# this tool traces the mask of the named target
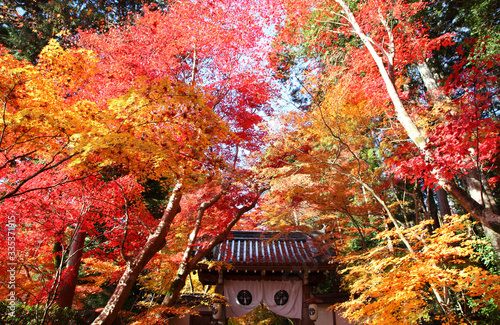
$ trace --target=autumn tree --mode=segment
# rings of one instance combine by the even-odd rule
[[[133,213],[133,199],[118,190],[109,196],[119,208],[103,226],[108,231],[104,246],[120,248],[113,250],[124,265],[124,272],[115,292],[96,323],[110,323],[116,316],[140,273],[151,259],[164,245],[173,219],[180,211],[182,195],[211,182],[207,208],[223,197],[229,217],[218,219],[223,231],[213,238],[220,241],[242,214],[254,206],[261,190],[256,183],[243,190],[233,192],[232,185],[241,176],[251,176],[239,173],[239,148],[246,150],[259,147],[262,132],[256,126],[261,121],[260,112],[268,111],[266,104],[271,89],[259,65],[259,46],[265,47],[266,43],[257,43],[265,18],[240,10],[235,2],[223,3],[200,3],[195,11],[189,3],[179,3],[168,12],[148,10],[137,18],[137,24],[110,30],[108,34],[81,34],[81,42],[92,48],[101,60],[94,66],[96,55],[86,50],[64,51],[54,43],[40,57],[36,66],[16,61],[6,54],[12,69],[1,70],[9,74],[5,89],[4,116],[5,153],[4,175],[14,178],[12,182],[5,182],[4,202],[35,191],[35,178],[56,167],[70,167],[74,176],[89,171],[97,172],[110,181],[130,177],[138,184],[150,180],[160,182],[167,196],[162,198],[164,210],[156,221],[146,222],[149,213]],[[43,78],[28,78],[30,83],[41,82],[35,87],[26,87],[26,81],[16,82],[22,66],[30,72],[51,71],[53,66],[59,69]],[[72,55],[86,59],[91,64],[78,66],[89,70],[71,69]],[[30,162],[33,170],[23,179],[19,162]],[[206,27],[208,18],[212,21],[210,33],[198,33]],[[87,84],[90,69],[96,72],[91,84]],[[87,232],[94,238],[92,223],[88,225]],[[121,61],[111,60],[116,55],[124,55]],[[66,77],[55,73],[75,73]],[[226,202],[226,198],[235,200],[233,204]],[[194,31],[192,35],[184,33],[190,29]],[[19,89],[24,96],[16,96]],[[107,47],[110,42],[115,46]]]
[[[494,3],[486,0],[482,1],[462,3],[441,6],[437,3],[430,3],[417,17],[428,23],[430,36],[435,37],[449,32],[453,33],[454,44],[433,52],[433,56],[416,65],[428,95],[426,100],[434,106],[448,106],[452,99],[460,97],[459,93],[467,87],[469,95],[476,98],[478,111],[483,112],[472,119],[482,120],[497,116],[498,106],[495,102],[488,99],[490,96],[494,97],[497,82],[492,79],[486,80],[496,75],[497,68],[486,68],[498,53],[498,47],[494,30],[498,28],[496,23],[498,12]],[[495,191],[499,187],[492,185],[496,175],[494,166],[496,161],[483,161],[476,163],[483,166],[479,168],[472,167],[462,174],[461,178],[473,199],[490,207],[498,212],[498,201],[495,203]],[[483,78],[477,78],[474,82],[474,87],[462,86],[454,82],[455,91],[450,87],[443,88],[445,81],[460,78],[465,85],[471,85],[470,80],[475,73],[469,70],[472,65],[482,70]],[[500,246],[500,236],[488,228],[483,227],[486,234],[492,239],[492,243],[498,250]],[[462,102],[454,100],[453,104],[463,106]]]
[[[76,183],[92,175],[92,171],[74,171],[68,165],[82,152],[77,149],[80,135],[84,138],[89,128],[83,124],[78,115],[83,103],[78,90],[84,86],[92,72],[95,61],[89,51],[81,50],[64,51],[53,41],[40,55],[38,64],[34,66],[24,61],[17,61],[2,47],[1,52],[1,75],[2,130],[0,140],[2,150],[0,172],[2,176],[1,193],[2,224],[26,225],[26,228],[15,228],[20,263],[16,263],[18,274],[25,273],[26,277],[20,276],[18,289],[25,291],[26,296],[20,298],[25,302],[41,303],[47,297],[45,313],[53,302],[62,271],[64,267],[64,248],[59,245],[64,238],[72,238],[71,234],[66,233],[66,227],[78,225],[75,215],[84,211],[72,210],[65,202],[56,200],[60,206],[52,210],[45,207],[46,211],[51,213],[53,232],[35,206],[49,203],[50,199],[38,196],[38,203],[34,203],[34,197],[48,193],[57,193],[56,187]],[[33,234],[40,223],[41,238],[37,243]],[[46,247],[62,247],[53,253]],[[78,202],[78,198],[66,197],[67,201]],[[37,282],[32,277],[39,278],[38,289],[33,285]],[[29,212],[41,218],[30,219]],[[44,234],[55,241],[46,241]],[[51,276],[45,277],[47,270]]]
[[[0,205],[2,216],[2,224],[13,218],[20,227],[15,230],[16,238],[16,288],[18,300],[26,304],[44,306],[46,314],[55,303],[61,307],[71,307],[75,296],[75,290],[81,258],[84,251],[86,256],[100,256],[101,260],[115,260],[123,251],[135,249],[129,245],[121,247],[117,241],[123,231],[127,231],[129,237],[135,238],[145,231],[144,227],[154,220],[136,198],[141,196],[142,187],[129,177],[122,177],[111,182],[106,182],[96,175],[88,176],[82,179],[56,186],[50,186],[55,182],[68,177],[68,172],[61,168],[48,171],[40,175],[32,185],[34,190],[6,200]],[[97,228],[111,224],[114,229],[105,235]],[[128,216],[131,220],[127,220],[127,225],[120,227],[123,219]],[[5,263],[2,267],[2,277],[7,275]],[[6,295],[7,286],[2,286],[2,297]],[[39,314],[40,323],[44,322],[45,315]],[[6,261],[9,259],[6,251],[2,253]],[[133,202],[125,209],[127,199]],[[80,299],[83,289],[76,294]]]
[[[303,56],[314,69],[304,70],[309,76],[303,80],[320,79],[305,86],[312,103],[306,110],[310,116],[317,114],[323,103],[328,103],[330,90],[340,86],[349,87],[351,93],[337,99],[341,105],[359,105],[364,108],[363,113],[379,126],[364,134],[375,141],[372,145],[379,159],[389,158],[384,161],[387,173],[381,173],[382,177],[395,174],[397,180],[409,180],[414,182],[415,224],[430,218],[431,194],[427,194],[428,209],[424,218],[419,218],[419,205],[425,207],[425,203],[419,197],[421,193],[420,186],[433,187],[437,184],[446,190],[468,211],[485,225],[494,230],[498,220],[494,205],[474,194],[470,187],[464,189],[461,179],[475,167],[490,175],[491,185],[496,182],[495,174],[498,137],[498,123],[495,108],[497,85],[495,61],[480,61],[463,57],[458,61],[444,88],[428,87],[426,97],[424,88],[412,87],[416,68],[438,48],[451,44],[452,34],[443,34],[434,40],[427,36],[425,25],[413,17],[424,8],[423,3],[409,3],[402,1],[370,1],[360,2],[326,1],[314,2],[289,1],[285,3],[288,16],[281,32],[281,43],[277,43],[275,61],[278,73],[286,73],[293,63],[290,59]],[[288,191],[314,205],[321,201],[321,196],[335,195],[331,191],[312,191],[311,178],[301,175],[306,169],[292,169],[294,165],[300,166],[319,167],[314,172],[326,186],[329,178],[321,177],[330,171],[343,176],[346,170],[330,168],[340,159],[319,159],[316,155],[323,141],[302,135],[312,127],[321,125],[308,120],[294,125],[290,134],[301,134],[304,140],[299,147],[292,136],[282,143],[293,143],[294,153],[274,150],[269,158],[280,157],[275,162],[290,167],[290,176],[297,177],[296,192]],[[396,238],[381,234],[385,241],[376,247],[392,252],[400,245],[411,255],[416,252],[405,229],[411,226],[406,217],[406,203],[397,196],[391,196],[389,191],[371,192],[368,185],[365,189],[385,210],[381,213],[388,218],[385,227],[392,228]],[[428,287],[433,300],[450,320],[456,311],[446,298],[452,284],[446,284],[442,292],[434,285]],[[358,154],[356,145],[344,146],[346,156]],[[387,269],[382,269],[379,280],[390,276]],[[381,312],[400,312],[387,305]],[[356,293],[366,293],[371,283]],[[399,209],[404,213],[400,218],[394,214]],[[370,296],[374,303],[383,298]],[[356,125],[363,135],[364,125]],[[288,184],[282,186],[277,179],[278,187],[287,189]],[[351,279],[355,279],[360,275],[354,271]],[[350,135],[344,144],[357,137]],[[405,185],[403,195],[410,194]],[[449,100],[436,100],[438,95]],[[360,304],[350,310],[351,315]],[[426,221],[427,230],[432,229]]]
[[[129,14],[140,11],[144,3],[152,3],[163,7],[167,5],[162,1],[142,1],[134,0],[90,1],[31,1],[10,0],[2,2],[0,13],[3,24],[0,28],[0,42],[18,58],[23,58],[35,63],[42,49],[48,44],[50,39],[57,38],[64,39],[61,34],[68,36],[75,35],[79,29],[106,29],[114,25],[122,24],[129,18]]]
[[[97,104],[81,98],[72,86],[76,83],[83,90],[88,73],[75,64],[86,58],[92,63],[93,59],[88,51],[64,51],[53,42],[42,54],[37,66],[15,60],[4,52],[5,65],[3,83],[4,96],[3,109],[3,156],[2,208],[7,209],[4,216],[18,216],[17,222],[31,224],[24,212],[21,202],[26,200],[40,208],[30,210],[40,223],[40,213],[46,214],[51,222],[56,222],[59,208],[63,216],[73,213],[64,202],[83,202],[81,207],[74,210],[75,216],[62,218],[55,227],[43,226],[40,235],[62,241],[67,227],[72,227],[70,238],[76,238],[80,229],[88,231],[94,238],[102,233],[91,234],[96,225],[91,222],[81,223],[88,211],[99,218],[105,228],[118,230],[115,238],[111,232],[105,242],[110,247],[120,247],[116,251],[126,261],[131,259],[128,252],[144,245],[144,231],[151,233],[155,226],[148,223],[149,212],[144,208],[141,213],[134,212],[134,200],[119,184],[114,192],[106,193],[101,186],[102,195],[109,194],[108,199],[96,199],[91,203],[88,192],[71,198],[71,192],[58,192],[70,181],[75,185],[80,176],[88,177],[91,171],[106,176],[106,170],[113,171],[108,179],[117,185],[128,174],[136,184],[146,177],[154,178],[177,177],[185,179],[183,185],[190,189],[205,172],[217,176],[225,166],[220,154],[207,152],[207,148],[215,143],[214,139],[227,140],[230,135],[228,127],[203,101],[203,96],[188,85],[163,79],[131,91],[120,98],[110,100],[105,112]],[[49,274],[47,285],[26,290],[33,294],[35,303],[46,298],[49,305],[54,301],[60,284],[65,285],[66,275],[74,274],[74,270],[61,270],[62,263],[55,271],[49,242],[43,241],[43,253],[36,256],[45,260],[36,273]],[[135,270],[138,274],[165,241],[165,233],[158,231],[153,248]],[[55,195],[62,193],[52,209],[41,208],[51,197],[46,194]],[[21,237],[29,243],[33,229],[25,228]],[[27,283],[32,283],[33,271],[25,265]],[[174,197],[180,198],[181,184],[173,192]],[[165,215],[173,218],[180,209],[175,205],[175,211]],[[65,261],[71,241],[62,252]],[[168,227],[170,222],[160,222],[161,226]],[[192,145],[186,142],[187,138],[195,141]],[[175,170],[177,174],[169,174],[170,168]],[[95,202],[106,201],[103,207]],[[65,72],[79,74],[66,76]],[[28,255],[33,251],[25,247]]]
[[[79,44],[93,50],[100,59],[98,72],[95,77],[93,86],[86,89],[87,98],[97,103],[104,112],[113,111],[116,138],[111,142],[103,133],[101,148],[95,147],[85,154],[88,163],[92,163],[92,154],[101,159],[114,156],[111,161],[141,179],[162,181],[168,195],[162,216],[137,254],[127,260],[125,270],[112,297],[94,324],[108,324],[114,319],[140,273],[155,254],[163,248],[176,216],[188,218],[184,212],[194,213],[191,235],[187,240],[185,255],[165,302],[167,306],[174,302],[185,278],[195,263],[225,236],[241,216],[255,205],[262,191],[258,183],[238,182],[240,176],[252,180],[251,174],[242,173],[240,161],[242,152],[259,148],[264,133],[256,126],[263,119],[259,114],[269,112],[267,104],[272,88],[261,64],[267,45],[263,27],[268,20],[264,10],[269,4],[258,3],[249,11],[242,11],[239,3],[221,1],[192,3],[178,2],[166,11],[145,9],[144,14],[136,17],[134,24],[111,29],[105,34],[85,32],[79,35]],[[190,252],[192,245],[200,236],[208,233],[201,230],[210,225],[204,221],[205,215],[216,217],[210,210],[220,205],[223,212],[217,219],[217,231],[211,232],[205,248],[192,258]],[[197,207],[187,209],[181,198],[196,190],[201,192]],[[152,140],[159,147],[149,147]],[[117,100],[109,100],[117,95],[122,97]],[[234,191],[241,184],[245,189]]]
[[[276,166],[266,172],[272,175],[273,204],[277,197],[281,198],[280,206],[269,211],[281,210],[285,207],[305,203],[316,208],[304,218],[318,218],[316,225],[309,223],[313,227],[321,224],[325,226],[319,233],[321,240],[336,239],[327,243],[336,248],[344,264],[345,286],[351,293],[351,299],[340,306],[345,309],[344,315],[354,321],[366,321],[391,324],[397,323],[410,324],[437,319],[452,323],[463,321],[471,323],[489,317],[487,322],[495,318],[498,303],[486,288],[496,283],[498,276],[487,268],[491,267],[482,261],[484,250],[488,251],[489,244],[473,234],[474,228],[466,216],[448,216],[440,229],[431,228],[432,219],[417,221],[417,225],[413,226],[396,215],[396,207],[401,204],[405,210],[404,202],[389,203],[392,199],[387,186],[372,186],[369,177],[371,171],[361,168],[371,162],[361,149],[370,142],[363,141],[364,126],[370,125],[361,123],[372,120],[365,107],[358,103],[358,107],[348,103],[357,94],[346,91],[347,83],[339,83],[327,90],[324,102],[305,113],[291,114],[286,121],[291,130],[275,136],[277,151],[272,146],[261,159],[265,166]],[[346,220],[358,216],[370,215],[356,230]],[[365,243],[354,250],[353,239],[360,239]],[[351,134],[347,132],[353,125],[357,133]],[[364,188],[368,197],[363,197],[359,187]],[[378,178],[383,178],[382,174],[373,173]],[[276,225],[269,221],[266,225]]]
[[[129,191],[119,187],[125,175],[115,174],[111,185],[97,178],[105,174],[102,168],[95,164],[94,156],[89,150],[98,148],[102,143],[98,140],[103,121],[111,122],[109,115],[97,114],[97,106],[81,97],[81,92],[95,67],[95,57],[87,50],[64,50],[54,41],[42,52],[36,67],[25,61],[18,61],[2,49],[2,135],[0,141],[2,152],[0,169],[2,174],[1,193],[2,225],[11,222],[24,226],[16,229],[19,256],[17,262],[17,288],[23,292],[18,298],[24,302],[40,304],[46,301],[46,310],[56,299],[60,304],[65,300],[60,291],[67,284],[74,289],[77,267],[70,267],[78,264],[73,255],[81,253],[81,248],[69,253],[80,230],[89,232],[91,240],[103,234],[94,232],[94,216],[122,230],[128,227],[121,227],[124,213],[121,208],[124,195],[131,199]],[[138,218],[147,224],[148,213],[143,212]],[[128,226],[129,235],[137,231],[137,227]],[[94,168],[75,168],[83,163]],[[71,306],[72,292],[67,300]],[[8,275],[3,268],[2,276]],[[114,190],[106,189],[114,186]]]
[[[489,245],[470,232],[472,226],[465,216],[459,217],[455,215],[447,217],[447,222],[433,233],[429,233],[428,221],[404,230],[404,235],[411,247],[411,253],[401,242],[400,236],[394,230],[381,232],[377,238],[384,241],[390,239],[394,245],[393,250],[385,243],[360,254],[353,254],[344,258],[346,278],[345,285],[351,291],[351,299],[341,304],[339,308],[344,308],[344,315],[354,321],[367,321],[379,324],[413,324],[436,321],[446,324],[484,324],[498,321],[498,275],[487,270],[476,247]]]
[[[0,202],[33,190],[29,183],[34,181],[43,173],[60,167],[73,159],[80,151],[76,149],[78,138],[89,132],[89,124],[84,125],[79,118],[80,110],[88,104],[79,97],[78,89],[84,87],[92,73],[96,61],[87,50],[64,51],[54,41],[41,53],[38,64],[34,66],[24,61],[17,61],[2,48],[1,53],[2,66],[1,79],[2,130],[0,140],[0,147],[2,152],[0,163],[0,172],[3,179]],[[61,179],[61,183],[71,181],[71,178]]]
[[[280,127],[270,133],[268,142],[272,143],[259,159],[258,165],[266,175],[271,178],[271,197],[260,204],[268,219],[263,225],[286,231],[292,228],[308,232],[314,229],[314,235],[340,251],[351,245],[364,249],[371,245],[371,240],[376,233],[384,228],[387,216],[396,224],[402,224],[406,221],[396,215],[394,207],[387,203],[390,192],[390,181],[384,174],[380,144],[380,140],[372,136],[387,125],[387,120],[379,117],[383,108],[370,105],[371,98],[361,89],[352,89],[352,83],[358,77],[344,67],[329,70],[326,77],[322,77],[320,65],[315,67],[302,83],[311,99],[311,105],[303,112],[293,112],[280,117]]]
[[[356,38],[364,46],[350,46],[343,62],[359,73],[359,82],[368,93],[373,93],[372,99],[379,101],[379,105],[384,105],[384,101],[392,103],[386,110],[389,115],[397,119],[407,135],[416,146],[426,164],[428,172],[426,176],[448,192],[474,217],[493,230],[497,229],[498,215],[495,210],[475,201],[467,192],[440,170],[440,160],[435,148],[429,146],[429,134],[419,126],[419,117],[415,116],[412,106],[405,102],[405,94],[398,86],[408,66],[420,62],[432,54],[432,50],[449,42],[450,36],[446,34],[437,39],[431,39],[426,36],[424,26],[418,21],[410,19],[413,15],[422,9],[423,3],[407,3],[403,1],[392,1],[388,2],[370,1],[351,7],[342,1],[320,3],[313,7],[308,7],[293,1],[290,5],[290,12],[300,12],[305,20],[301,20],[300,15],[291,16],[289,30],[300,27],[308,19],[326,26],[326,31],[320,35],[329,35],[332,47],[340,43],[335,40]],[[284,33],[285,37],[291,33]],[[464,157],[468,161],[471,157]],[[491,127],[486,125],[485,130]]]

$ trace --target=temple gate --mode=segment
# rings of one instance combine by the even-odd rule
[[[199,278],[204,285],[216,285],[216,292],[227,297],[227,304],[218,304],[209,322],[194,321],[190,324],[212,324],[225,325],[228,318],[241,316],[253,310],[262,302],[274,313],[294,320],[295,325],[334,325],[349,324],[331,312],[327,312],[325,307],[347,299],[347,295],[339,290],[336,270],[337,266],[334,262],[334,254],[312,236],[297,232],[288,233],[252,231],[232,231],[229,237],[207,257],[206,262],[220,262],[223,267],[219,270],[209,269],[206,263],[201,263],[198,268]],[[329,275],[333,280],[331,294],[313,295],[312,288],[324,282]]]

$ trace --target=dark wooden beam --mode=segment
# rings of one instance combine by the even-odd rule
[[[288,271],[276,271],[272,272],[266,271],[265,273],[254,271],[244,271],[231,270],[227,271],[223,271],[222,276],[224,280],[259,281],[281,281],[304,280],[304,272],[300,271],[296,271],[292,272]],[[218,284],[219,276],[219,271],[207,270],[198,270],[198,276],[203,285],[213,285]],[[308,276],[308,280],[311,285],[315,285],[324,282],[326,278],[325,272],[321,271],[311,271]]]

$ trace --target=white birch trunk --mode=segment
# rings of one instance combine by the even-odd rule
[[[354,30],[354,32],[361,40],[368,50],[376,64],[385,84],[388,93],[395,109],[397,119],[405,129],[407,134],[412,141],[421,152],[430,164],[433,160],[430,152],[426,147],[426,140],[416,125],[407,112],[400,98],[394,83],[384,65],[382,57],[377,53],[368,36],[363,33],[352,12],[343,0],[335,0],[343,9],[345,17]],[[466,191],[459,187],[453,182],[441,177],[439,169],[436,168],[432,170],[433,176],[438,180],[438,184],[451,195],[476,219],[481,223],[496,232],[500,234],[500,215],[492,210],[476,202]],[[388,35],[388,39],[392,39],[392,35]]]

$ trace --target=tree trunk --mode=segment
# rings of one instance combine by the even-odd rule
[[[490,187],[483,173],[477,168],[469,170],[468,174],[464,176],[465,181],[469,190],[471,196],[479,203],[493,210],[498,213],[499,209],[495,201],[493,194]]]
[[[439,208],[440,214],[443,218],[446,215],[451,215],[451,211],[446,191],[441,188],[439,188],[436,192],[436,193],[438,200],[438,206]]]
[[[437,102],[442,102],[448,99],[438,87],[438,85],[430,68],[426,61],[421,62],[423,63],[418,63],[417,67],[423,82],[432,101]],[[440,187],[436,192],[440,213],[442,217],[446,215],[451,215],[451,211],[448,200],[446,192]]]
[[[431,153],[426,146],[426,140],[406,110],[397,91],[393,80],[391,80],[390,74],[386,69],[382,57],[377,53],[368,36],[363,33],[352,12],[344,0],[335,0],[342,8],[345,14],[345,18],[353,28],[355,34],[359,37],[370,53],[377,66],[380,73],[383,79],[388,93],[395,110],[397,119],[401,124],[409,137],[421,152],[429,163],[433,161]],[[477,220],[484,225],[496,232],[500,234],[500,215],[491,209],[484,206],[476,202],[466,191],[459,187],[453,182],[442,177],[439,168],[434,168],[431,172],[434,177],[438,180],[438,185],[451,195]],[[392,35],[388,35],[388,39],[392,39]],[[389,68],[393,67],[389,63]]]
[[[82,257],[84,244],[86,236],[86,232],[78,229],[71,244],[67,265],[63,272],[61,276],[61,280],[57,303],[59,307],[64,308],[66,307],[71,308],[77,283],[78,275]]]
[[[417,68],[424,84],[432,100],[436,102],[440,102],[446,100],[447,98],[439,88],[435,78],[429,66],[425,60],[421,63],[417,63]]]
[[[437,208],[436,203],[434,199],[434,194],[431,188],[427,187],[427,199],[429,210],[430,217],[431,217],[434,223],[433,224],[433,230],[435,230],[440,227],[440,221],[438,217]]]
[[[167,206],[161,219],[154,232],[149,236],[145,245],[131,262],[127,264],[126,268],[120,279],[116,288],[100,315],[94,321],[91,325],[111,325],[121,309],[137,279],[141,272],[154,255],[165,246],[165,238],[169,231],[170,226],[174,218],[180,210],[180,202],[182,195],[182,184],[178,183],[174,188]]]
[[[465,181],[467,185],[471,197],[479,203],[484,205],[488,207],[497,212],[498,212],[499,208],[495,201],[490,187],[488,183],[482,175],[478,168],[470,170],[468,174],[464,176]],[[491,240],[492,245],[499,254],[500,252],[500,234],[496,233],[491,229],[482,224],[485,235]]]
[[[162,306],[170,307],[173,306],[178,298],[187,278],[190,273],[200,260],[212,251],[214,247],[227,238],[231,230],[244,214],[255,207],[263,192],[267,190],[267,188],[262,188],[257,192],[255,197],[250,204],[237,210],[232,220],[227,224],[226,228],[213,238],[209,244],[203,249],[198,250],[193,257],[191,248],[193,243],[194,243],[201,223],[201,219],[205,211],[220,199],[221,195],[218,195],[210,201],[203,203],[199,210],[198,218],[195,227],[190,236],[190,241],[183,257],[183,260],[171,285],[167,294],[162,302]],[[222,194],[224,191],[219,194]]]
[[[162,302],[162,305],[170,307],[175,303],[185,283],[187,277],[192,270],[193,265],[190,261],[192,256],[193,248],[199,232],[205,212],[222,198],[224,194],[229,190],[230,183],[226,183],[217,194],[208,201],[203,202],[198,209],[196,220],[193,229],[190,234],[183,256],[175,277],[170,286],[168,292]]]

